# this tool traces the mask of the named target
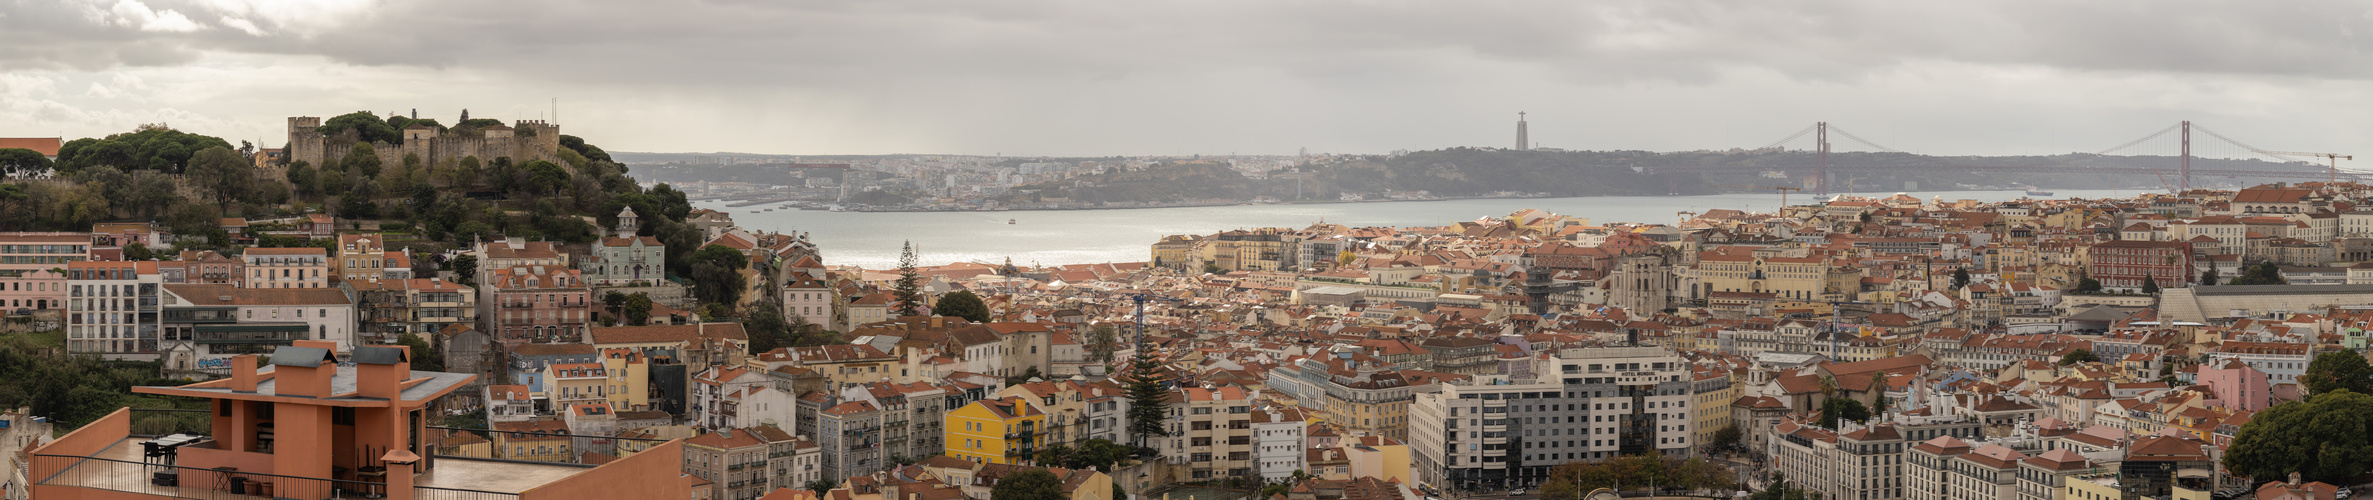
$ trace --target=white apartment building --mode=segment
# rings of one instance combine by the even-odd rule
[[[156,262],[78,261],[66,264],[66,283],[69,297],[65,313],[68,352],[98,354],[108,359],[125,360],[156,360],[160,350],[161,318],[158,307],[158,291],[163,281]]]
[[[1252,424],[1255,467],[1264,482],[1286,482],[1291,480],[1294,471],[1307,471],[1305,432],[1309,424],[1299,408],[1266,407],[1252,411]]]
[[[1536,380],[1515,380],[1494,376],[1419,388],[1410,410],[1411,461],[1419,482],[1462,489],[1501,489],[1537,485],[1548,479],[1551,469],[1560,464],[1658,452],[1667,457],[1687,457],[1693,452],[1692,376],[1689,363],[1670,350],[1657,347],[1562,348],[1530,373],[1540,374]]]

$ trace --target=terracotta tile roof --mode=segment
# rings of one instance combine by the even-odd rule
[[[0,138],[0,149],[29,149],[46,156],[58,156],[63,143],[61,138],[54,137],[50,138]]]
[[[590,337],[595,344],[627,344],[680,342],[689,343],[699,339],[748,339],[747,333],[740,323],[705,323],[696,325],[665,325],[606,327],[595,326],[590,328]]]

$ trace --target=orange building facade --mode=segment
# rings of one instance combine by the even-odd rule
[[[255,355],[234,357],[231,378],[172,387],[136,387],[137,393],[211,399],[211,435],[152,438],[130,434],[131,409],[123,409],[32,451],[32,493],[40,499],[264,498],[313,499],[382,497],[390,499],[531,499],[590,498],[685,499],[692,495],[680,469],[681,444],[674,441],[598,467],[527,463],[436,456],[433,440],[425,440],[432,402],[473,380],[476,375],[409,370],[409,352],[402,347],[359,347],[345,360],[335,354],[333,342],[299,341],[273,353],[269,367],[259,367]],[[162,452],[158,445],[186,443]]]

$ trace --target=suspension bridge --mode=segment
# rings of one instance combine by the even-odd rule
[[[2338,168],[2337,160],[2353,158],[2343,154],[2269,150],[2252,146],[2195,123],[2183,121],[2128,142],[2095,152],[2056,156],[2026,164],[1966,164],[1958,158],[1923,156],[1877,144],[1829,122],[1818,122],[1756,149],[1804,152],[1805,161],[1776,164],[1661,165],[1644,167],[1644,173],[1665,174],[1669,184],[1682,174],[1782,172],[1805,183],[1804,189],[1824,196],[1831,192],[1829,174],[1836,172],[2069,173],[2121,174],[2157,177],[2165,187],[2177,191],[2191,190],[2194,177],[2303,179],[2356,182],[2373,178],[2373,171]],[[2194,138],[2206,139],[2201,145],[2277,160],[2265,165],[2290,167],[2286,169],[2221,169],[2195,168]],[[1838,144],[1831,142],[1832,134],[1859,146],[1857,153],[1883,153],[1844,163],[1832,162],[1831,155]],[[2143,158],[2142,163],[2165,161],[2165,165],[2137,166],[2131,160],[2122,165],[2107,165],[2092,161],[2110,157]],[[1810,148],[1788,148],[1802,143],[1810,135]],[[2325,160],[2321,163],[2304,158]]]

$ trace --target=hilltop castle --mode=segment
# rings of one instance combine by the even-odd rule
[[[539,159],[557,162],[561,134],[557,125],[538,120],[519,120],[512,126],[497,125],[473,130],[441,130],[436,127],[416,124],[402,130],[403,144],[374,143],[373,147],[383,165],[399,164],[406,155],[417,155],[424,165],[434,165],[441,161],[475,156],[483,162],[506,156],[520,163]],[[345,153],[338,140],[320,133],[321,117],[289,117],[287,155],[290,162],[303,161],[318,167],[328,158],[343,157]]]

